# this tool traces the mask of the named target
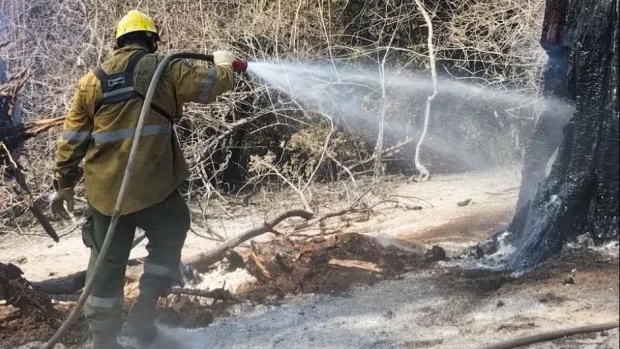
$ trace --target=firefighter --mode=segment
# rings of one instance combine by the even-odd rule
[[[155,54],[159,38],[157,26],[149,16],[137,10],[131,10],[119,21],[116,28],[116,46],[113,55],[100,66],[80,79],[69,111],[66,117],[62,135],[58,141],[54,174],[56,191],[51,204],[52,213],[63,218],[69,217],[64,204],[71,210],[75,186],[82,176],[79,165],[84,158],[83,178],[90,214],[83,229],[83,241],[91,251],[87,276],[95,276],[93,289],[84,307],[84,313],[96,349],[122,349],[116,338],[121,329],[121,318],[125,269],[137,226],[145,230],[148,241],[144,272],[140,280],[138,298],[127,319],[126,328],[129,335],[143,345],[148,345],[158,336],[153,316],[158,298],[168,295],[172,285],[180,278],[179,266],[182,247],[190,224],[189,209],[177,189],[189,172],[172,125],[179,116],[184,102],[210,103],[222,93],[233,89],[233,54],[220,50],[213,53],[214,67],[191,65],[184,61],[174,60],[169,63],[160,80],[143,130],[136,160],[135,172],[131,178],[116,231],[102,269],[93,275],[93,267],[106,235],[128,159],[134,133],[148,85],[158,63],[163,57]]]

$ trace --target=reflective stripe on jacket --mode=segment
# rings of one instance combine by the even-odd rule
[[[143,100],[136,98],[117,103],[102,105],[95,115],[95,107],[102,98],[100,82],[92,72],[88,72],[79,82],[69,111],[65,119],[63,132],[57,143],[55,174],[60,188],[73,187],[80,178],[78,166],[81,160],[85,160],[84,175],[87,200],[94,208],[105,215],[112,215],[131,147]],[[146,118],[136,159],[136,166],[126,194],[121,214],[128,214],[151,206],[162,201],[183,182],[188,172],[181,148],[170,122],[166,117],[151,109]],[[169,63],[161,78],[152,102],[170,115],[180,116],[184,102],[209,103],[222,93],[232,89],[234,81],[232,69],[225,67],[208,68],[203,65],[191,65],[178,59]],[[144,96],[157,63],[164,57],[149,53],[139,61],[134,72],[134,88]],[[137,45],[119,49],[101,67],[108,74],[124,71],[129,59],[136,51],[145,49]]]

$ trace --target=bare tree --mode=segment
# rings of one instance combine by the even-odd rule
[[[419,173],[417,180],[421,181],[430,179],[430,173],[426,167],[420,162],[420,156],[421,148],[428,130],[429,120],[430,120],[431,106],[433,100],[437,94],[437,80],[436,65],[433,42],[433,25],[430,17],[427,11],[422,4],[420,0],[415,0],[417,7],[424,17],[428,29],[427,42],[432,81],[432,94],[427,98],[425,110],[423,129],[420,137],[416,145],[414,162],[415,166]]]
[[[375,155],[374,170],[374,180],[378,181],[380,177],[383,173],[382,168],[382,157],[383,153],[386,111],[386,107],[388,102],[387,98],[386,75],[386,64],[388,55],[397,30],[393,30],[391,37],[379,66],[379,73],[381,85],[381,96],[382,102],[379,123],[379,129],[376,143],[374,157]]]
[[[270,183],[269,188],[291,188],[291,184],[305,196],[307,205],[313,206],[312,182],[325,178],[325,167],[337,168],[330,180],[345,179],[354,183],[357,176],[373,173],[377,179],[389,160],[399,157],[410,166],[411,158],[421,174],[425,168],[420,159],[421,146],[430,144],[429,118],[422,119],[422,112],[410,112],[411,106],[394,98],[391,73],[416,70],[428,65],[432,52],[439,68],[449,61],[466,72],[471,62],[479,62],[490,69],[482,75],[492,84],[518,79],[528,86],[536,83],[535,73],[522,77],[522,71],[537,71],[538,58],[529,33],[537,30],[538,18],[533,11],[543,0],[523,3],[515,0],[480,1],[469,7],[468,0],[428,3],[448,15],[440,18],[429,14],[434,23],[430,24],[432,49],[420,39],[426,36],[423,16],[416,3],[399,0],[371,2],[349,1],[258,1],[244,0],[219,2],[197,1],[143,0],[139,7],[154,15],[162,31],[161,51],[191,50],[203,53],[224,47],[252,61],[271,60],[276,57],[283,63],[289,60],[329,62],[335,76],[332,86],[342,83],[338,69],[340,63],[373,67],[379,77],[363,87],[370,103],[363,106],[364,120],[356,119],[357,129],[345,127],[338,110],[318,110],[292,99],[281,91],[256,81],[240,79],[236,90],[210,106],[186,105],[182,120],[176,125],[190,168],[187,196],[204,207],[211,198],[223,199],[218,190],[236,190],[255,175],[248,171],[251,156],[265,156],[268,151],[279,153],[272,172],[249,181],[252,185]],[[135,5],[125,2],[32,0],[0,2],[0,52],[11,67],[25,67],[34,74],[22,91],[25,118],[30,121],[61,116],[67,111],[77,78],[104,61],[112,50],[114,22]],[[26,177],[35,201],[42,203],[52,189],[52,153],[57,135],[57,130],[26,144],[26,151],[20,161],[27,168]],[[19,208],[24,204],[0,185],[0,224],[11,225],[5,231],[19,230],[21,222],[14,217],[28,211]],[[307,131],[323,127],[328,122],[328,132],[311,134],[303,149],[288,147],[293,136],[304,137],[312,133]],[[409,121],[418,128],[414,138],[394,131],[395,125]],[[482,33],[480,27],[489,27],[493,35],[472,38],[472,33]],[[300,160],[299,153],[307,154],[307,159]],[[242,184],[231,183],[232,176]],[[84,194],[78,186],[78,197]]]

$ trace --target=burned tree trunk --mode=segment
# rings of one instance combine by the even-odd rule
[[[0,299],[6,299],[8,304],[12,305],[20,309],[26,314],[39,313],[46,316],[53,312],[51,300],[45,295],[35,290],[29,282],[22,277],[23,273],[20,268],[12,264],[5,264],[0,262]]]
[[[15,94],[21,87],[21,80],[19,76],[18,78],[13,81],[9,81],[6,70],[6,66],[4,60],[0,57],[0,142],[3,142],[6,148],[15,156],[18,151],[25,136],[23,126],[21,122],[21,112],[18,106],[14,102]],[[1,153],[0,156],[7,156]],[[3,162],[0,159],[0,164]],[[13,82],[16,80],[17,84]]]
[[[522,231],[525,218],[528,214],[531,201],[536,193],[539,183],[549,174],[547,163],[557,158],[557,150],[562,140],[562,129],[574,112],[574,103],[572,103],[568,87],[568,69],[571,46],[566,29],[566,12],[568,4],[566,0],[549,1],[546,8],[542,34],[540,42],[549,57],[543,73],[543,94],[545,98],[542,112],[538,119],[526,151],[523,163],[521,187],[517,204],[518,216],[514,219],[511,231]]]
[[[548,72],[544,75],[545,93],[552,96],[567,96],[575,105],[575,111],[570,121],[564,128],[564,136],[555,161],[548,176],[541,182],[529,203],[521,203],[510,229],[516,238],[517,251],[510,265],[515,271],[529,268],[558,252],[566,241],[579,235],[588,234],[596,243],[618,238],[619,208],[619,112],[617,91],[618,87],[618,1],[577,0],[548,0],[545,26],[542,42],[550,56],[549,68],[559,61],[567,61],[566,71]],[[536,182],[523,183],[521,201],[527,201],[528,192]],[[538,158],[530,154],[524,167],[525,171],[541,167],[531,162]],[[533,181],[541,175],[526,173],[523,177],[523,181]],[[534,137],[544,137],[544,132],[537,132]],[[537,148],[530,148],[530,152],[537,152]],[[545,142],[535,138],[533,142]]]

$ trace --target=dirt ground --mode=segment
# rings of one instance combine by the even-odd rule
[[[518,190],[519,181],[513,172],[498,170],[489,172],[476,172],[453,175],[435,175],[432,181],[408,184],[404,177],[389,177],[376,191],[376,196],[393,201],[376,206],[370,215],[360,214],[334,218],[326,223],[328,231],[350,232],[370,235],[394,244],[401,240],[406,249],[413,245],[438,243],[447,248],[454,246],[466,246],[472,241],[478,241],[505,226],[513,216]],[[28,280],[37,281],[68,275],[87,266],[89,251],[83,245],[77,220],[73,223],[54,222],[61,239],[58,244],[39,232],[0,236],[0,253],[3,261],[15,263],[24,271]],[[264,220],[290,208],[299,208],[299,201],[294,194],[283,194],[276,195],[262,193],[253,197],[251,206],[237,205],[223,205],[218,202],[211,203],[206,213],[211,229],[224,237],[232,236],[261,224]],[[329,203],[320,208],[319,215],[340,210],[346,205],[342,201],[344,195],[356,196],[352,193],[345,193],[342,186],[334,185],[316,190],[324,195],[315,199]],[[215,241],[206,239],[198,235],[206,235],[204,229],[194,223],[184,246],[184,255],[193,255],[215,245]],[[132,251],[131,259],[146,256],[145,241]],[[314,227],[298,233],[310,235],[318,234],[326,230]],[[358,181],[358,193],[364,192],[369,185],[368,181]],[[469,199],[470,203],[462,208],[456,204]],[[421,209],[407,209],[407,207],[421,207]],[[192,208],[193,213],[197,214],[198,208]],[[281,226],[288,226],[286,221]],[[267,235],[264,239],[272,238]]]
[[[289,297],[267,304],[241,306],[231,317],[218,319],[207,328],[195,331],[174,329],[169,332],[186,343],[188,348],[453,348],[479,348],[487,344],[550,330],[616,320],[618,316],[618,274],[617,259],[612,258],[587,265],[593,255],[585,254],[575,259],[567,255],[571,262],[561,259],[550,262],[527,277],[515,280],[491,271],[469,271],[458,268],[436,267],[406,274],[400,279],[386,280],[370,286],[360,286],[349,292],[328,295],[318,294]],[[531,348],[618,348],[618,333],[615,329],[605,335],[597,334],[568,338],[538,345]],[[573,274],[574,284],[568,284],[564,281]],[[574,272],[575,264],[586,265]]]
[[[486,344],[554,329],[618,320],[618,244],[596,249],[568,249],[559,257],[520,277],[495,271],[498,267],[492,260],[482,262],[466,255],[466,248],[501,230],[513,216],[519,180],[511,171],[436,176],[429,182],[411,184],[394,177],[372,193],[386,202],[375,205],[371,213],[361,212],[329,219],[324,226],[296,230],[294,239],[263,237],[238,249],[245,258],[247,267],[233,270],[222,265],[201,276],[192,287],[201,290],[223,287],[235,295],[236,301],[209,301],[202,297],[172,296],[161,305],[163,331],[189,348],[477,348]],[[57,245],[40,236],[6,236],[0,238],[1,259],[19,266],[31,282],[66,275],[84,268],[89,253],[81,244],[79,230],[68,230]],[[210,227],[222,236],[233,236],[296,204],[294,197],[287,200],[274,200],[277,204],[232,208],[212,206]],[[618,330],[577,336],[535,345],[530,348],[618,348]],[[15,320],[0,322],[0,348],[10,348],[19,343],[46,338],[42,335],[21,336],[34,333],[44,326],[22,326]],[[205,232],[194,226],[197,234],[189,234],[183,254],[191,255],[212,246],[215,242],[199,237]],[[448,253],[446,262],[427,251],[433,245],[439,245]],[[7,319],[15,310],[0,304],[0,318]],[[343,208],[342,203],[320,209],[319,215]],[[325,195],[342,196],[341,188],[326,188]],[[144,256],[143,245],[134,251],[132,257]],[[280,231],[289,231],[291,227],[284,223]]]

